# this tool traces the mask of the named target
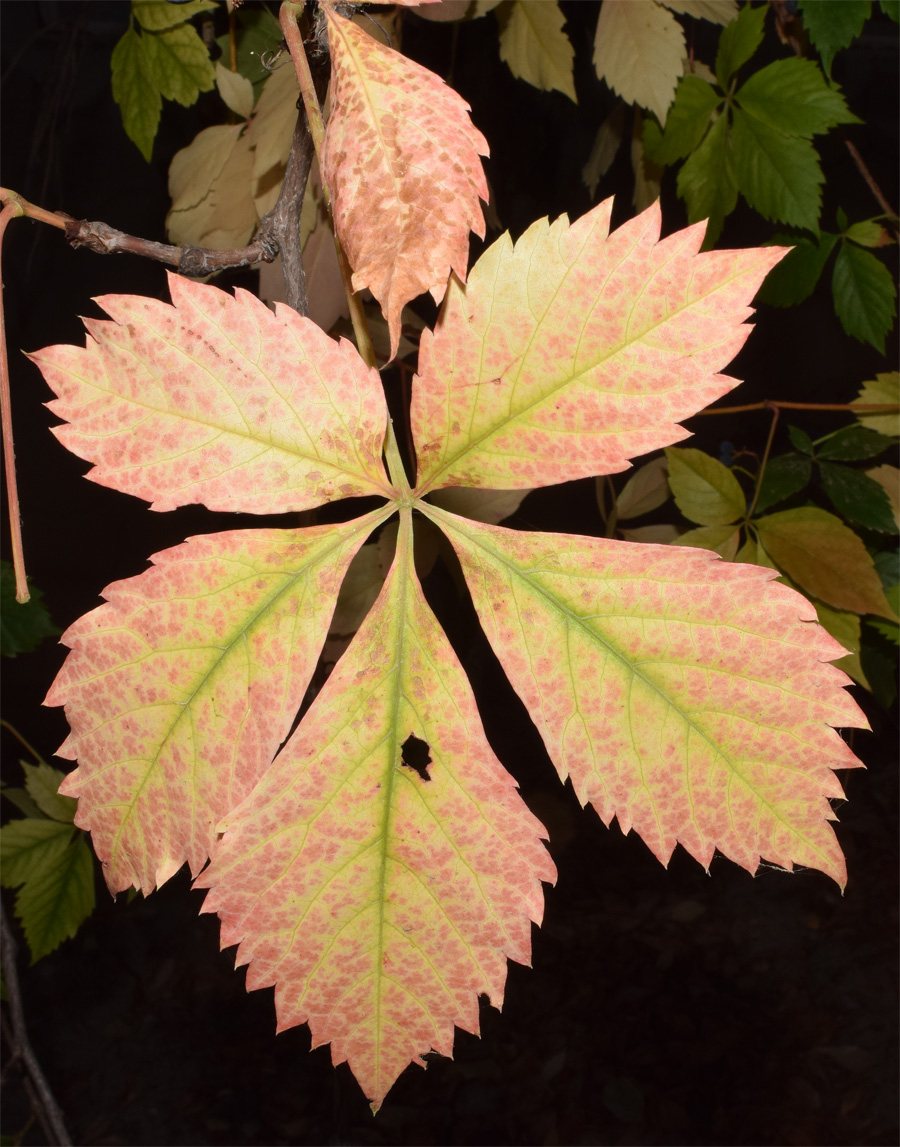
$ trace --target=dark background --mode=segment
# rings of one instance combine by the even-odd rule
[[[845,896],[819,872],[749,874],[717,857],[709,875],[679,848],[666,872],[637,838],[606,829],[558,783],[532,726],[446,573],[436,572],[426,587],[473,679],[489,738],[550,833],[560,883],[548,892],[545,925],[534,932],[533,969],[511,964],[504,1013],[482,1007],[482,1039],[458,1032],[455,1058],[405,1072],[374,1119],[345,1065],[333,1070],[327,1047],[310,1053],[306,1027],[276,1036],[271,992],[246,993],[231,951],[219,954],[217,921],[196,915],[202,900],[183,872],[147,901],[113,900],[98,886],[98,909],[76,938],[30,969],[22,942],[20,969],[30,1035],[77,1144],[897,1144],[896,981],[897,890],[895,717],[853,688],[875,731],[847,733],[869,771],[848,774],[838,833],[851,871]],[[3,262],[19,477],[28,570],[61,628],[97,604],[104,584],[142,572],[149,555],[188,536],[248,522],[194,507],[159,516],[140,502],[81,480],[86,468],[50,436],[49,389],[19,350],[84,339],[78,315],[99,313],[89,298],[109,292],[166,293],[163,268],[128,256],[107,258],[68,249],[59,231],[17,220],[8,229]],[[128,142],[110,93],[109,56],[129,17],[126,2],[7,2],[1,5],[3,182],[35,203],[163,240],[168,161],[220,112],[213,94],[188,111],[166,104],[151,165]],[[578,217],[591,205],[579,174],[613,98],[591,73],[596,4],[563,2],[576,55],[578,107],[558,93],[539,93],[513,78],[498,57],[494,16],[460,27],[405,20],[403,48],[460,89],[493,150],[487,168],[500,221],[516,235],[541,215]],[[851,401],[862,382],[897,363],[896,331],[886,360],[842,333],[824,284],[806,304],[786,311],[761,308],[756,331],[731,372],[747,380],[733,400]],[[891,203],[897,205],[897,27],[879,15],[834,66],[851,108],[866,124],[848,130]],[[4,665],[4,714],[48,759],[67,734],[63,714],[40,704],[65,654],[53,641]],[[530,495],[514,522],[522,527],[602,534],[592,482],[578,482]],[[836,134],[817,140],[827,177],[822,225],[833,228],[838,203],[854,221],[879,210]],[[769,415],[691,420],[695,444],[716,454],[723,440],[761,452]],[[727,222],[719,247],[760,244],[777,229],[741,207]],[[6,1074],[3,1132],[13,1135],[26,1123],[30,1108],[15,1070]],[[631,214],[627,148],[599,187],[600,197],[617,193],[616,221]],[[662,193],[666,230],[686,223],[671,172]],[[711,63],[717,29],[696,21],[692,33],[698,57]],[[20,784],[18,746],[4,737],[6,782]],[[842,424],[841,416],[815,415],[800,422],[814,437]],[[784,54],[769,21],[762,61]],[[789,448],[781,425],[774,451]],[[24,1142],[43,1142],[35,1125]]]

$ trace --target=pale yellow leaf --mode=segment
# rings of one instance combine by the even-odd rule
[[[252,177],[257,180],[263,177],[273,166],[285,164],[289,153],[294,128],[298,115],[297,102],[299,94],[299,85],[293,64],[289,60],[270,74],[257,103],[253,117],[246,133],[248,144],[254,150]]]
[[[673,100],[685,53],[684,31],[672,14],[653,0],[603,0],[596,30],[593,59],[598,76],[629,103],[635,103],[653,112],[664,127],[668,109]]]
[[[536,3],[531,0],[515,0],[512,6],[501,18],[500,57],[509,67],[513,75],[541,90],[559,90],[577,103],[573,77],[574,48],[563,30],[565,17],[555,0]]]
[[[615,110],[600,124],[590,155],[582,171],[582,180],[593,199],[600,179],[606,174],[613,162],[623,139],[625,112],[623,103],[617,103]]]
[[[675,544],[683,546],[699,548],[715,551],[726,560],[730,561],[734,559],[738,551],[740,529],[733,524],[702,526],[679,535],[675,540]]]
[[[215,249],[225,249],[244,246],[252,236],[258,220],[256,211],[250,194],[253,154],[249,147],[248,133],[244,132],[235,142],[218,176],[214,179],[206,196],[193,207],[171,210],[167,218],[167,231],[171,242],[177,245],[187,244]]]
[[[247,119],[253,110],[254,98],[253,87],[248,79],[236,72],[228,70],[219,61],[216,65],[216,82],[219,93],[227,107],[234,113],[242,118]]]
[[[169,170],[168,185],[172,212],[183,211],[197,206],[207,197],[227,162],[240,135],[243,124],[212,126],[201,131],[188,146],[178,151],[172,159]]]

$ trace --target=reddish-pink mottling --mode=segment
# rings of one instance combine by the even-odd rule
[[[353,289],[369,288],[381,305],[389,326],[392,357],[398,347],[402,307],[411,299],[430,290],[438,303],[443,297],[451,270],[465,281],[468,262],[468,231],[484,237],[484,220],[478,197],[487,201],[488,189],[479,156],[488,154],[487,142],[469,121],[469,105],[438,76],[382,44],[354,24],[326,8],[332,60],[331,98],[333,111],[327,124],[322,162],[324,178],[331,191],[336,229],[353,270]]]
[[[59,344],[31,355],[58,397],[47,406],[70,424],[53,431],[68,450],[96,464],[87,476],[98,483],[149,500],[156,511],[199,502],[214,510],[271,513],[302,510],[345,497],[390,493],[381,458],[387,413],[378,373],[366,367],[350,342],[332,340],[313,323],[280,303],[275,315],[251,293],[239,289],[235,295],[170,274],[172,305],[139,296],[113,295],[96,299],[113,321],[84,320],[89,335],[85,349]]]
[[[154,566],[141,575],[110,585],[104,592],[107,602],[72,624],[61,640],[72,649],[45,702],[64,706],[72,732],[58,753],[80,763],[59,790],[78,799],[77,825],[89,831],[112,893],[133,885],[149,893],[187,862],[195,875],[209,856],[219,820],[250,792],[290,729],[317,661],[344,573],[354,554],[386,511],[348,523],[297,530],[243,530],[198,537],[153,556]]]
[[[796,592],[772,580],[776,571],[724,562],[708,551],[573,536],[518,532],[473,522],[432,509],[427,512],[446,530],[461,562],[482,625],[513,686],[526,705],[562,778],[570,777],[581,804],[591,802],[607,825],[615,815],[625,833],[633,827],[664,864],[678,842],[707,867],[716,849],[753,873],[763,859],[790,870],[795,863],[816,868],[845,884],[845,861],[828,821],[836,819],[827,798],[840,798],[843,792],[832,770],[861,764],[834,728],[867,726],[865,718],[844,687],[850,680],[829,662],[845,652],[816,621],[815,608]]]
[[[248,990],[274,985],[279,1030],[308,1021],[314,1046],[331,1041],[334,1063],[346,1061],[376,1107],[401,1071],[431,1049],[451,1055],[455,1026],[478,1032],[478,994],[487,993],[498,1007],[503,999],[507,957],[529,963],[531,922],[542,918],[541,880],[554,882],[555,869],[539,838],[546,835],[487,744],[467,677],[424,599],[413,568],[411,540],[402,525],[397,560],[374,607],[295,734],[244,804],[223,821],[224,837],[197,885],[211,889],[203,910],[217,912],[222,920],[222,946],[239,944],[237,964],[248,964]],[[430,752],[429,781],[401,763],[401,745],[411,733],[427,743]]]
[[[507,234],[493,244],[472,268],[466,287],[453,281],[435,334],[422,333],[411,411],[421,492],[443,486],[528,488],[627,469],[629,459],[688,436],[677,421],[696,413],[738,384],[720,373],[737,354],[750,332],[751,302],[767,272],[787,253],[780,248],[700,252],[705,224],[698,224],[660,240],[660,211],[657,203],[609,234],[612,200],[606,200],[570,226],[566,217],[535,222],[513,246]]]

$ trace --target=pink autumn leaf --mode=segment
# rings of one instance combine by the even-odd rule
[[[753,873],[763,858],[790,870],[796,863],[826,872],[843,886],[846,880],[845,862],[829,821],[836,819],[827,800],[844,796],[832,770],[860,764],[835,727],[867,727],[867,721],[844,687],[850,680],[829,662],[846,652],[816,621],[816,609],[796,592],[772,580],[777,571],[722,562],[708,551],[573,536],[518,532],[461,519],[431,507],[426,512],[445,530],[458,556],[483,627],[509,679],[529,710],[562,780],[570,777],[581,804],[592,803],[606,825],[616,816],[624,832],[634,829],[665,865],[678,842],[707,868],[716,849]]]
[[[555,882],[555,867],[538,839],[546,833],[518,796],[515,783],[490,750],[466,676],[421,592],[414,570],[410,514],[402,513],[395,562],[377,602],[296,733],[246,801],[220,823],[225,837],[197,886],[211,889],[203,909],[219,913],[223,946],[239,943],[237,964],[248,964],[248,990],[274,985],[279,1031],[308,1021],[315,1046],[330,1041],[335,1064],[346,1060],[376,1111],[400,1071],[432,1049],[451,1056],[455,1025],[478,1034],[478,994],[487,993],[498,1008],[503,1000],[507,957],[529,964],[531,922],[540,923],[544,907],[540,881]],[[404,745],[411,736],[424,743],[418,769],[404,762]]]
[[[309,508],[342,497],[386,493],[391,489],[380,460],[387,414],[378,374],[364,365],[350,342],[335,343],[310,321],[280,303],[275,314],[250,293],[239,289],[235,295],[169,274],[173,305],[138,296],[106,296],[97,300],[113,321],[84,320],[89,336],[86,348],[56,345],[31,355],[58,398],[47,405],[53,413],[73,424],[53,431],[68,450],[96,464],[88,476],[97,483],[144,498],[158,511],[198,502],[216,510],[273,513]]]
[[[326,128],[322,174],[331,191],[336,230],[352,267],[354,290],[369,289],[381,305],[389,326],[392,358],[398,348],[402,308],[410,299],[429,291],[441,302],[451,270],[464,281],[468,263],[468,233],[485,234],[479,198],[488,200],[487,186],[479,156],[489,154],[485,139],[471,124],[468,105],[436,75],[373,39],[355,24],[326,9],[332,61],[331,99],[333,110]]]
[[[733,388],[739,381],[721,373],[749,336],[750,303],[768,271],[787,253],[781,248],[700,252],[705,224],[695,225],[661,240],[658,203],[609,234],[612,200],[607,200],[570,225],[566,217],[535,222],[514,245],[505,234],[479,258],[465,286],[452,281],[435,335],[423,332],[411,414],[419,467],[419,493],[442,486],[528,488],[627,469],[629,459],[688,436],[679,423]]]
[[[171,877],[186,861],[195,875],[212,852],[218,821],[250,792],[291,728],[325,638],[343,575],[357,549],[386,512],[382,510],[344,525],[292,530],[243,530],[198,537],[153,556],[154,567],[139,576],[112,584],[103,592],[108,602],[77,620],[61,638],[71,651],[45,702],[65,706],[72,733],[57,754],[80,762],[60,790],[79,799],[76,824],[90,832],[112,893],[133,885],[148,893]]]

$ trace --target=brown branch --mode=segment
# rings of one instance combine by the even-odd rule
[[[26,1029],[16,966],[16,947],[2,903],[0,906],[0,953],[7,992],[13,1037],[11,1050],[13,1061],[20,1060],[25,1071],[25,1083],[48,1141],[63,1147],[69,1147],[72,1142],[65,1125],[63,1116],[28,1039]]]
[[[21,527],[21,519],[16,477],[9,377],[6,347],[5,322],[3,300],[0,293],[0,421],[4,458],[4,466],[7,485],[7,498],[11,548],[16,586],[16,601],[23,605],[30,600],[24,558]],[[0,214],[0,249],[2,245],[4,233],[9,221],[23,213],[23,207],[17,200],[5,201]],[[0,292],[2,292],[2,280],[0,280]]]
[[[900,413],[900,404],[859,403],[837,404],[807,403],[784,401],[767,400],[757,403],[705,409],[696,413],[700,415],[734,414],[775,408],[818,411],[831,411],[865,413]]]
[[[844,144],[854,161],[860,173],[869,187],[873,195],[885,213],[896,223],[898,219],[898,213],[889,203],[871,173],[858,150],[850,140],[842,136]]]

